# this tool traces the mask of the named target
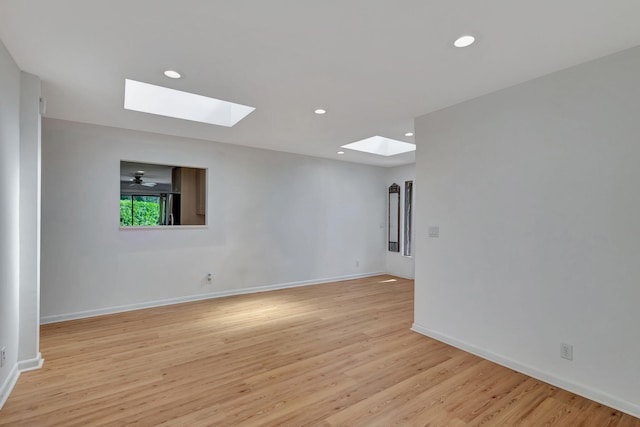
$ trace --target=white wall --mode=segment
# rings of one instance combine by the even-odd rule
[[[3,44],[0,41],[0,212],[0,347],[6,347],[6,365],[0,369],[0,406],[1,408],[17,377],[17,369],[19,334],[19,224],[20,132],[19,128],[20,100],[20,71]]]
[[[417,236],[415,329],[484,355],[640,417],[640,341],[637,330],[640,323],[640,166],[640,47],[482,97],[416,119],[418,142],[417,165]],[[560,359],[560,342],[574,345],[574,361]],[[440,238],[427,238],[427,226],[440,225]]]
[[[381,168],[216,143],[54,120],[44,120],[42,142],[42,245],[41,302],[43,322],[110,311],[115,308],[129,308],[155,301],[172,300],[219,292],[233,292],[256,287],[340,278],[385,272],[385,236],[381,227],[385,220],[385,170]],[[138,230],[119,230],[119,162],[127,160],[208,168],[208,187],[207,228]],[[213,284],[206,284],[207,272],[213,272]]]
[[[401,277],[414,279],[414,257],[403,256],[404,242],[404,238],[405,216],[404,212],[405,208],[405,181],[415,181],[415,164],[408,165],[393,167],[387,169],[387,192],[389,186],[395,183],[401,187],[400,204],[400,229],[401,233],[400,248],[400,252],[386,252],[386,267],[387,273]],[[413,232],[414,254],[415,252],[415,226]],[[414,203],[416,187],[415,184],[413,188],[414,194]]]
[[[20,131],[20,288],[19,298],[20,332],[18,357],[20,371],[42,366],[42,359],[39,352],[40,300],[39,292],[40,288],[40,202],[41,198],[40,189],[41,120],[39,107],[41,90],[40,79],[34,75],[22,71],[21,76]]]

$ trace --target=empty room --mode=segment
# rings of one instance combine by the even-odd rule
[[[0,426],[543,426],[640,426],[640,227],[640,25],[640,3],[634,0],[332,1],[0,0]]]

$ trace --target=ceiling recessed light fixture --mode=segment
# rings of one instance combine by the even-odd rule
[[[167,70],[163,72],[165,76],[173,79],[177,79],[181,78],[181,74],[174,70]]]
[[[342,155],[346,153],[343,151],[338,151],[337,154]]]
[[[133,80],[125,79],[125,95],[124,108],[130,110],[211,124],[228,127],[233,126],[256,109],[248,106],[159,86]]]
[[[475,42],[475,37],[471,35],[463,35],[455,40],[454,45],[454,46],[458,48],[462,48],[467,47],[471,45]]]
[[[375,136],[341,146],[343,148],[351,149],[383,156],[391,156],[411,151],[415,151],[416,147],[415,144],[408,143],[379,136]]]
[[[407,132],[404,134],[406,137],[410,137],[414,136],[414,133],[413,132]]]
[[[314,110],[314,113],[320,115],[326,114],[326,110],[324,109],[319,108],[319,109]]]

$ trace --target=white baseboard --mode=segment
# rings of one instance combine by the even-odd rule
[[[281,289],[334,282],[338,281],[355,279],[369,277],[386,274],[385,272],[372,272],[374,273],[355,274],[329,278],[292,282],[247,288],[230,290],[166,299],[117,306],[64,314],[44,316],[41,317],[41,324],[47,324],[79,319],[142,309],[196,301],[252,293],[262,292]]]
[[[35,358],[22,361],[20,361],[14,365],[8,378],[4,382],[0,388],[0,410],[2,409],[15,385],[21,373],[38,369],[40,369],[43,365],[44,359],[39,351]]]
[[[18,362],[18,368],[20,372],[25,372],[34,370],[39,369],[43,366],[44,360],[40,352],[39,351],[35,358],[21,361]]]
[[[414,277],[411,277],[407,275],[395,273],[393,272],[389,272],[385,274],[387,274],[393,276],[395,276],[401,278],[410,280],[414,280]]]
[[[0,410],[2,409],[15,385],[17,381],[20,374],[17,364],[14,364],[10,373],[3,383],[0,387]]]
[[[525,364],[504,357],[494,353],[429,329],[418,324],[414,323],[411,329],[416,332],[445,343],[524,374],[563,389],[631,415],[640,418],[640,406],[631,402],[572,381],[567,379],[555,376]]]

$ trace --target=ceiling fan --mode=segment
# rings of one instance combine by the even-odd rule
[[[131,184],[129,184],[130,187],[138,185],[141,185],[147,187],[153,187],[157,185],[157,183],[153,182],[143,182],[142,178],[144,174],[143,172],[136,172],[133,178],[131,178]]]

